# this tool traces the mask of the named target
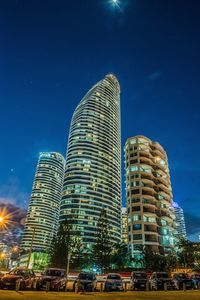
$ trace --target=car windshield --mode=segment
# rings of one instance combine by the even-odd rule
[[[51,276],[55,276],[60,277],[64,275],[64,272],[63,272],[59,270],[46,270],[44,274],[44,275]]]
[[[168,274],[166,273],[157,273],[157,278],[168,278]]]
[[[93,280],[94,278],[94,274],[80,273],[79,276],[80,279],[85,280]]]
[[[18,269],[14,270],[8,273],[11,275],[17,275],[24,276],[25,274],[25,270],[21,270]]]
[[[178,274],[178,277],[182,279],[188,279],[189,278],[188,274],[184,274],[180,273],[182,274]]]
[[[113,279],[120,280],[121,279],[120,275],[116,274],[111,274],[107,276],[107,279]]]
[[[145,273],[135,273],[134,275],[133,273],[133,278],[138,279],[146,279],[147,278],[147,274]]]

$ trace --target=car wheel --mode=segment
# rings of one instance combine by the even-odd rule
[[[25,283],[23,282],[21,282],[19,288],[19,290],[25,290]]]
[[[60,290],[60,283],[57,287],[57,292],[61,291]]]
[[[66,292],[67,290],[67,288],[66,283],[63,287],[63,292]]]
[[[76,283],[74,283],[73,286],[73,292],[77,291],[76,290]]]

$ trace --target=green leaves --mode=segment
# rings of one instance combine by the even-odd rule
[[[94,262],[100,269],[103,274],[105,270],[109,269],[111,262],[112,248],[112,244],[110,241],[110,226],[107,217],[106,211],[104,208],[101,212],[97,225],[97,238],[96,242],[93,247],[92,251],[92,255]]]

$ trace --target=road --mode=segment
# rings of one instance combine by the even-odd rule
[[[151,292],[121,292],[105,293],[101,293],[95,292],[97,293],[76,294],[71,292],[66,293],[60,292],[51,292],[47,293],[45,292],[27,291],[23,291],[18,293],[14,291],[8,291],[4,290],[0,292],[0,299],[3,300],[18,300],[16,299],[23,300],[21,299],[28,300],[35,300],[46,299],[52,300],[56,299],[77,300],[83,299],[84,300],[114,300],[144,300],[142,299],[151,300],[176,300],[178,297],[178,300],[200,300],[200,291],[171,291],[163,292],[165,291]]]

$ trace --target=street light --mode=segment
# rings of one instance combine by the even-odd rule
[[[0,229],[4,229],[3,230],[8,228],[8,225],[14,223],[11,221],[11,217],[12,215],[8,213],[7,214],[7,210],[5,206],[1,211],[0,209]]]
[[[3,251],[0,256],[2,260],[3,259],[7,256],[6,255]]]

